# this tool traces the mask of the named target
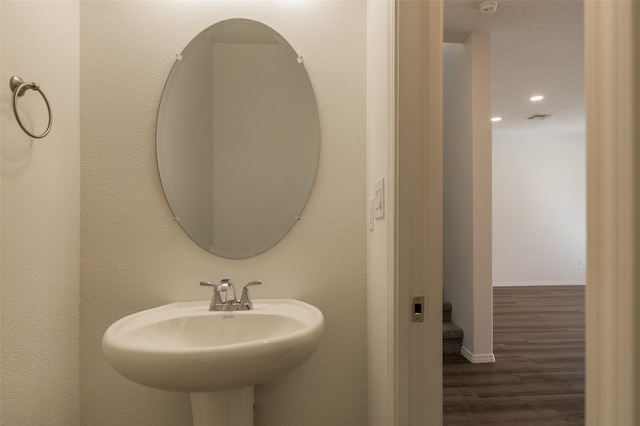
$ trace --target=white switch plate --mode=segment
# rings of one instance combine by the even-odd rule
[[[374,198],[370,198],[368,199],[367,208],[367,224],[369,232],[374,230]]]
[[[384,177],[375,182],[374,191],[374,218],[379,219],[384,218],[385,214],[385,204]]]

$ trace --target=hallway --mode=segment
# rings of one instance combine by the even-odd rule
[[[460,356],[446,356],[443,365],[444,425],[584,425],[585,338],[585,286],[554,286],[550,287],[494,287],[494,342],[495,364],[472,364]]]

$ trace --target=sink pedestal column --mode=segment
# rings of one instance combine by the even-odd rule
[[[226,391],[203,393],[191,393],[190,395],[194,426],[253,426],[254,398],[254,386]]]

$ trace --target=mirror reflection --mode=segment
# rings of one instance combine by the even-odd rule
[[[318,112],[313,90],[302,60],[284,38],[271,28],[259,22],[243,19],[233,19],[214,24],[196,36],[178,57],[166,83],[159,108],[156,139],[158,164],[162,185],[168,202],[177,220],[187,234],[203,248],[216,255],[229,258],[247,258],[267,250],[284,237],[298,219],[309,196],[317,168],[320,141]]]

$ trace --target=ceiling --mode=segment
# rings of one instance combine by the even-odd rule
[[[492,115],[502,117],[502,121],[493,124],[493,131],[527,131],[584,133],[585,120],[584,115],[583,0],[499,0],[497,12],[493,15],[486,16],[479,13],[479,5],[484,1],[472,0],[445,0],[444,15],[444,42],[462,43],[471,32],[491,32],[492,66]],[[531,114],[552,114],[545,120],[525,120]],[[528,100],[532,95],[544,95],[544,100],[535,103]]]

